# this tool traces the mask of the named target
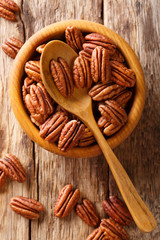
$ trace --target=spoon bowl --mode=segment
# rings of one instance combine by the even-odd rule
[[[92,103],[91,99],[88,95],[86,89],[74,89],[73,97],[69,98],[65,98],[61,95],[53,81],[50,71],[50,62],[52,59],[57,60],[58,57],[65,59],[69,65],[72,70],[73,66],[73,63],[77,55],[68,45],[60,41],[55,40],[48,43],[44,49],[41,59],[40,63],[42,80],[47,90],[53,99],[65,109],[70,112],[78,116],[84,123],[92,132],[98,143],[106,159],[121,193],[126,204],[135,222],[140,229],[144,232],[151,232],[156,226],[156,222],[152,214],[141,199],[126,172],[115,155],[104,137],[101,132],[94,118],[92,110]]]

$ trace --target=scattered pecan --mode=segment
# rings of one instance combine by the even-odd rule
[[[56,62],[55,60],[51,60],[50,66],[51,74],[56,85],[58,89],[62,95],[62,96],[66,97],[70,97],[73,93],[74,88],[72,76],[70,68],[67,62],[63,59],[59,57]]]
[[[116,101],[112,100],[107,100],[106,99],[105,104],[99,104],[99,107],[98,108],[101,113],[102,116],[106,117],[108,121],[123,125],[127,122],[127,115],[125,111]]]
[[[106,36],[99,33],[92,33],[85,36],[85,43],[83,45],[84,50],[89,53],[91,54],[95,47],[100,46],[106,49],[108,52],[110,56],[115,54],[116,48],[116,44],[111,39]]]
[[[122,124],[118,124],[116,121],[112,120],[112,122],[109,120],[104,116],[100,117],[98,121],[98,125],[101,130],[103,130],[103,132],[106,136],[110,136],[117,132],[123,125]]]
[[[121,201],[118,197],[114,196],[110,196],[108,199],[103,201],[103,207],[108,216],[110,216],[114,221],[119,223],[120,224],[124,226],[126,225],[130,225],[133,220],[131,215],[129,211],[124,202]]]
[[[66,116],[64,112],[57,112],[51,116],[40,126],[40,130],[39,135],[47,140],[47,141],[52,142],[56,142],[58,140],[62,130],[65,125],[68,121],[68,116]]]
[[[28,77],[32,79],[37,82],[43,81],[42,80],[40,74],[40,61],[37,61],[31,60],[27,62],[26,61],[25,67],[25,71]]]
[[[96,229],[87,237],[87,239],[85,240],[112,240],[106,236],[105,233],[105,231],[104,233],[100,227]]]
[[[41,54],[43,52],[44,48],[46,45],[47,44],[43,44],[39,46],[36,48],[36,51],[40,53]]]
[[[10,21],[16,21],[16,17],[15,12],[18,12],[19,10],[19,8],[17,4],[12,0],[1,0],[0,3],[0,16]]]
[[[98,83],[91,88],[89,92],[89,96],[91,96],[94,101],[100,101],[109,99],[113,99],[117,96],[123,91],[124,91],[125,87],[119,86],[121,85],[116,84],[113,82],[110,82],[106,83]]]
[[[94,227],[98,225],[99,223],[99,218],[95,208],[91,201],[87,199],[83,199],[82,202],[82,204],[77,204],[76,208],[76,212],[81,219],[87,224],[92,227]]]
[[[62,152],[67,151],[69,150],[78,144],[78,142],[84,133],[85,129],[85,125],[83,124],[79,121],[75,120],[72,120],[68,122],[63,129],[59,138],[58,147]]]
[[[110,59],[113,60],[117,61],[121,63],[125,62],[125,60],[122,54],[118,48],[117,47],[115,52],[114,55],[111,56]]]
[[[77,189],[74,191],[71,184],[67,184],[60,192],[57,201],[54,208],[54,213],[56,217],[63,218],[67,217],[72,210],[76,204],[80,197],[80,191]]]
[[[125,89],[119,93],[112,98],[114,100],[118,103],[124,108],[126,108],[127,104],[128,103],[132,96],[132,92],[127,89]]]
[[[77,88],[83,88],[85,87],[90,88],[92,84],[92,81],[90,69],[90,65],[88,60],[82,56],[80,56],[76,58],[74,62],[73,71],[73,76],[74,82]]]
[[[91,131],[86,127],[84,133],[80,139],[78,145],[78,146],[83,147],[85,147],[90,145],[96,141]]]
[[[100,226],[101,230],[105,233],[106,237],[108,237],[107,239],[125,240],[129,240],[130,239],[128,234],[124,228],[120,225],[111,219],[102,219],[101,222]]]
[[[83,56],[86,60],[91,61],[91,54],[85,51],[86,50],[82,50],[79,52],[79,56]]]
[[[82,45],[84,41],[84,38],[80,30],[73,26],[68,26],[65,31],[65,35],[68,46],[69,45],[75,50],[73,51],[80,52],[78,51],[82,50]]]
[[[16,56],[18,52],[23,45],[23,42],[13,37],[8,37],[6,41],[4,41],[6,42],[2,44],[2,50],[10,57],[14,59]]]
[[[135,85],[136,79],[135,74],[132,69],[129,69],[123,65],[123,64],[116,61],[112,61],[110,62],[111,64],[111,80],[116,83],[125,87],[133,87]]]
[[[19,6],[12,0],[0,0],[0,4],[2,5],[8,9],[15,12],[19,12]]]
[[[4,174],[6,173],[1,170],[0,171],[0,186],[1,188],[4,183],[5,183],[7,176],[8,175]]]
[[[106,49],[100,46],[98,46],[93,50],[91,60],[91,72],[92,78],[94,82],[102,81],[102,83],[108,82],[110,80],[111,72],[110,64],[109,59],[109,55]]]
[[[0,170],[1,170],[12,179],[12,180],[17,181],[21,183],[25,181],[27,177],[27,175],[25,171],[18,158],[15,156],[11,154],[6,154],[5,157],[0,159]]]
[[[28,219],[38,219],[40,215],[39,216],[39,212],[43,212],[44,210],[44,208],[42,204],[34,199],[30,199],[26,197],[18,196],[11,199],[9,204],[13,211],[14,211],[18,214]]]

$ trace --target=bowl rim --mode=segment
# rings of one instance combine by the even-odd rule
[[[55,23],[49,25],[43,28],[34,34],[25,42],[23,46],[20,50],[15,59],[10,72],[9,81],[9,95],[11,106],[16,118],[27,135],[35,142],[47,150],[59,155],[69,157],[92,157],[101,155],[102,152],[97,144],[85,147],[77,147],[72,149],[67,152],[61,152],[57,147],[56,143],[49,143],[39,136],[39,131],[36,126],[32,123],[28,114],[25,108],[22,100],[21,85],[22,77],[24,73],[24,66],[25,62],[29,60],[38,45],[42,44],[44,42],[52,39],[56,35],[60,36],[64,31],[66,27],[72,25],[78,28],[83,32],[98,32],[103,34],[107,36],[112,39],[116,43],[118,47],[122,52],[128,63],[131,69],[135,72],[136,78],[136,82],[134,100],[132,106],[128,115],[128,120],[126,124],[115,134],[111,137],[106,140],[112,149],[116,147],[126,139],[132,132],[138,123],[140,119],[144,106],[145,100],[145,81],[143,71],[140,63],[137,56],[127,42],[115,32],[101,24],[85,20],[66,20]]]

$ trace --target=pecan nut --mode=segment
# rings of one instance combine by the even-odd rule
[[[84,134],[82,136],[79,141],[78,146],[81,147],[85,147],[90,145],[96,141],[91,131],[87,128],[85,128]]]
[[[82,45],[84,42],[84,38],[80,30],[73,26],[68,26],[65,31],[65,35],[66,39],[68,45],[72,47],[75,50],[73,51],[80,52],[78,51],[82,50]]]
[[[120,107],[126,108],[127,105],[132,96],[132,92],[127,89],[124,89],[124,90],[120,92],[112,98],[114,100],[122,106]]]
[[[110,238],[109,238],[105,235],[105,231],[104,233],[100,227],[96,229],[87,237],[87,239],[85,240],[110,240]]]
[[[84,50],[89,53],[91,54],[94,49],[98,46],[100,46],[106,49],[110,56],[114,54],[116,50],[116,44],[111,39],[106,36],[99,33],[92,33],[85,36],[85,43],[83,45]]]
[[[76,204],[80,197],[80,193],[79,189],[77,189],[74,191],[71,184],[67,184],[60,192],[57,201],[54,208],[54,213],[56,217],[63,218],[67,217],[72,210]]]
[[[13,211],[14,211],[18,214],[28,219],[34,220],[32,219],[38,219],[40,216],[39,212],[43,212],[44,210],[44,208],[42,204],[34,199],[30,199],[26,197],[18,196],[11,199],[9,204]]]
[[[112,122],[105,117],[103,116],[101,117],[100,117],[98,121],[98,125],[101,130],[103,130],[103,132],[106,136],[110,136],[117,132],[122,126],[122,124],[118,124],[117,122],[112,120]]]
[[[108,199],[103,201],[103,207],[108,216],[110,216],[114,221],[119,223],[120,224],[124,226],[126,225],[130,225],[133,220],[131,215],[128,209],[124,203],[118,197],[114,196],[110,196]]]
[[[43,51],[46,45],[47,44],[43,44],[39,46],[36,48],[36,51],[40,53],[41,55]]]
[[[7,176],[8,175],[4,174],[6,173],[1,170],[0,171],[0,186],[1,188],[4,183],[5,183]]]
[[[63,59],[59,57],[57,60],[58,61],[52,60],[51,59],[50,68],[51,74],[56,85],[58,89],[62,95],[62,96],[66,97],[70,97],[73,93],[74,88],[72,76],[70,68],[67,62]]]
[[[0,3],[2,5],[8,9],[15,12],[19,12],[19,6],[12,0],[1,0]]]
[[[91,54],[85,51],[86,50],[82,50],[78,53],[80,54],[78,55],[83,57],[90,62],[91,60]]]
[[[99,223],[99,218],[95,208],[91,201],[87,199],[83,199],[82,202],[82,204],[77,204],[76,208],[76,212],[81,219],[87,224],[92,227],[94,227],[98,225]]]
[[[85,87],[90,88],[92,84],[92,81],[90,69],[90,65],[88,60],[82,56],[80,56],[76,58],[74,62],[73,71],[73,76],[74,82],[77,88],[83,88]]]
[[[101,222],[100,227],[103,232],[105,232],[105,235],[109,237],[107,239],[124,240],[128,240],[130,239],[128,234],[124,228],[120,225],[111,219],[102,219]]]
[[[114,54],[114,55],[111,56],[110,59],[113,60],[117,61],[121,63],[125,62],[125,60],[121,52],[117,47],[116,50]]]
[[[91,60],[91,75],[94,82],[102,81],[102,83],[108,82],[110,80],[111,72],[110,64],[109,59],[109,55],[106,49],[100,46],[98,46],[93,50]]]
[[[117,97],[123,90],[124,92],[125,87],[119,86],[121,85],[116,84],[113,82],[109,82],[107,83],[98,83],[91,88],[89,92],[89,96],[95,101],[100,101],[109,99],[113,99]]]
[[[0,16],[10,21],[16,21],[16,17],[15,12],[18,12],[19,10],[19,8],[17,4],[12,0],[1,0],[0,3]]]
[[[111,80],[116,83],[125,87],[133,87],[135,85],[136,79],[134,71],[131,69],[129,69],[123,65],[123,64],[116,61],[112,61],[110,62],[111,64]]]
[[[52,143],[57,141],[58,140],[62,130],[65,125],[68,121],[68,116],[66,116],[64,112],[57,112],[51,116],[40,126],[40,130],[39,135],[44,138],[45,138],[45,140]]]
[[[27,175],[25,171],[18,158],[15,156],[11,154],[6,154],[5,157],[0,159],[0,170],[1,170],[12,179],[12,180],[17,181],[21,183],[25,181],[27,177]]]
[[[28,77],[32,79],[37,82],[43,81],[42,80],[40,74],[40,61],[31,60],[27,62],[26,61],[25,67],[25,71]]]
[[[13,37],[8,37],[6,41],[4,41],[6,42],[2,44],[2,50],[10,57],[14,59],[22,46],[23,46],[23,42]]]
[[[84,133],[85,129],[85,125],[83,124],[79,121],[75,120],[72,120],[68,122],[62,130],[61,134],[59,138],[58,147],[60,150],[64,152],[69,150],[78,144],[78,143],[80,139]]]

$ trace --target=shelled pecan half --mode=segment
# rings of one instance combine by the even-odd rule
[[[40,126],[40,130],[39,135],[44,138],[45,138],[46,141],[51,142],[56,142],[58,140],[62,130],[65,125],[68,121],[68,116],[66,116],[64,112],[57,112],[51,116]]]
[[[46,45],[47,44],[41,44],[43,45],[39,45],[36,49],[36,51],[40,53],[40,55],[43,51]]]
[[[79,121],[75,120],[71,120],[66,124],[62,130],[61,134],[59,138],[58,147],[60,150],[64,152],[69,150],[78,144],[78,143],[80,139],[84,133],[85,129],[85,125],[83,124]]]
[[[81,147],[85,147],[90,145],[96,141],[91,131],[86,127],[84,133],[80,139],[78,143],[78,146]]]
[[[66,39],[68,45],[70,46],[75,50],[73,51],[80,52],[78,51],[82,50],[82,45],[84,41],[84,38],[80,30],[73,26],[68,26],[65,31],[65,35]]]
[[[131,215],[129,211],[124,202],[121,201],[118,197],[114,196],[110,196],[108,199],[103,201],[103,207],[108,216],[110,216],[114,221],[119,223],[120,224],[124,226],[126,225],[130,225],[133,220]]]
[[[77,88],[82,88],[87,87],[85,88],[90,88],[92,84],[92,81],[90,69],[90,65],[88,60],[82,56],[80,56],[76,58],[74,62],[73,71],[73,76],[74,82]]]
[[[25,89],[27,92],[28,93],[30,93],[30,87],[33,85],[31,84],[35,84],[38,82],[36,82],[32,79],[28,77],[27,76],[24,80],[24,84],[23,85]]]
[[[124,91],[125,87],[123,87],[113,82],[109,82],[107,83],[98,83],[91,88],[89,92],[89,96],[95,101],[100,101],[109,99],[113,99],[117,96],[123,91]]]
[[[12,0],[1,0],[0,3],[0,16],[10,21],[16,21],[16,17],[15,12],[18,12],[19,10],[19,8],[17,4]]]
[[[114,54],[116,50],[116,44],[111,39],[106,36],[99,33],[90,33],[92,34],[87,34],[85,37],[85,43],[83,45],[83,49],[87,52],[91,54],[94,49],[98,46],[100,46],[106,49],[108,53],[110,56],[114,55]]]
[[[32,79],[37,82],[41,82],[42,80],[40,74],[40,61],[31,60],[27,62],[26,61],[25,67],[25,71],[28,77]]]
[[[2,44],[2,50],[10,57],[14,59],[22,46],[23,46],[23,42],[13,37],[8,37],[6,41]]]
[[[0,171],[0,186],[1,188],[4,183],[5,183],[7,176],[8,175],[4,174],[6,173],[1,170]]]
[[[111,238],[109,238],[105,235],[105,231],[104,233],[100,227],[96,229],[87,237],[87,239],[85,240],[111,240]],[[116,238],[115,240],[117,240]]]
[[[12,179],[12,180],[17,181],[21,183],[25,181],[27,177],[26,171],[25,171],[18,158],[12,154],[6,154],[5,157],[0,159],[0,170],[1,170],[8,176]]]
[[[124,89],[124,90],[120,92],[116,95],[113,97],[111,98],[114,100],[118,103],[124,108],[126,108],[127,104],[131,98],[132,96],[132,92],[127,89]]]
[[[111,74],[111,71],[109,59],[109,55],[106,49],[100,46],[98,46],[93,50],[91,60],[91,75],[94,82],[98,82],[98,80],[102,82],[102,83],[109,82]]]
[[[82,202],[82,204],[77,204],[76,207],[76,212],[81,219],[87,224],[92,227],[94,227],[98,225],[100,220],[99,219],[98,215],[95,208],[93,204],[90,200],[86,199],[83,199]]]
[[[73,190],[72,186],[71,184],[67,184],[60,192],[57,201],[54,208],[54,213],[56,217],[63,218],[67,217],[72,210],[76,204],[80,197],[80,193],[79,189]]]
[[[14,211],[18,214],[28,219],[34,220],[32,219],[38,219],[40,216],[39,212],[43,212],[44,210],[44,208],[42,204],[34,199],[30,199],[26,197],[18,196],[16,197],[14,197],[11,199],[9,204],[13,211]]]
[[[85,51],[86,50],[82,50],[79,52],[79,56],[81,56],[85,58],[86,60],[91,61],[91,54]]]
[[[111,80],[116,83],[125,87],[133,87],[135,85],[136,79],[134,71],[131,69],[129,69],[123,65],[123,64],[116,61],[110,61],[111,65]]]
[[[110,59],[113,60],[117,61],[121,63],[125,62],[125,60],[121,52],[117,47],[116,50],[114,54],[114,55],[111,56]]]
[[[70,68],[67,62],[63,59],[59,57],[57,60],[58,61],[52,60],[51,60],[50,64],[50,68],[51,74],[56,85],[61,94],[65,97],[69,97],[73,94],[74,88],[72,76]]]
[[[19,12],[19,6],[12,0],[1,0],[0,3],[2,5],[8,9],[15,12]]]
[[[101,222],[100,227],[103,232],[105,232],[106,236],[108,236],[107,240],[108,239],[125,240],[129,240],[130,238],[128,234],[124,228],[113,220],[109,218],[110,219],[102,219]]]
[[[117,132],[123,125],[113,120],[112,121],[108,120],[105,116],[101,116],[98,121],[98,125],[101,130],[103,130],[103,132],[106,136],[110,136]]]

